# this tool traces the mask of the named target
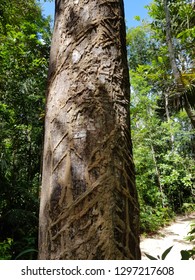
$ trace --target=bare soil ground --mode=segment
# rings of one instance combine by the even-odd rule
[[[157,257],[157,254],[161,256],[164,251],[168,248],[173,245],[173,247],[169,254],[167,255],[166,260],[180,260],[181,256],[180,251],[183,250],[187,250],[192,249],[193,245],[193,244],[188,241],[184,240],[190,230],[190,224],[194,222],[195,222],[195,213],[191,213],[191,214],[183,216],[177,216],[174,222],[170,225],[162,229],[156,234],[149,238],[141,238],[141,244],[140,244],[142,255],[142,260],[149,260],[144,254],[144,252],[154,257]]]

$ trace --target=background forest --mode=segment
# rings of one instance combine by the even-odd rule
[[[191,211],[195,210],[194,202],[195,196],[195,137],[194,132],[195,112],[195,10],[192,1],[170,1],[169,6],[171,40],[174,51],[174,60],[182,81],[177,80],[174,74],[173,65],[170,59],[170,50],[168,46],[166,24],[166,13],[162,0],[155,0],[147,8],[151,19],[150,23],[135,17],[140,23],[139,27],[127,29],[127,44],[131,83],[131,119],[134,159],[136,170],[136,178],[140,204],[141,232],[146,233],[154,231],[168,222],[178,213]],[[42,17],[41,9],[35,0],[23,1],[14,0],[10,1],[3,0],[0,4],[0,259],[36,259],[38,222],[39,196],[43,139],[45,94],[52,27],[51,19]]]

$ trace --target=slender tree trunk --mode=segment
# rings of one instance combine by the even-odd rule
[[[139,240],[139,212],[135,182],[130,133],[129,102],[130,97],[125,36],[124,9],[122,0],[95,0],[91,1],[81,0],[56,0],[55,24],[50,57],[50,61],[44,147],[42,186],[40,210],[39,245],[39,259],[140,259]]]
[[[173,151],[174,149],[174,136],[172,132],[171,131],[171,124],[170,120],[171,121],[170,117],[169,108],[169,97],[167,92],[164,93],[165,99],[165,109],[166,113],[167,123],[169,123],[170,131],[170,138],[172,149]]]
[[[160,170],[159,170],[156,158],[156,154],[153,146],[151,143],[151,149],[154,163],[156,172],[156,175],[158,183],[159,191],[161,194],[162,207],[164,208],[165,207],[164,200],[164,196],[163,185],[161,183],[161,177]]]
[[[166,22],[166,39],[168,47],[169,55],[170,62],[173,73],[174,78],[177,86],[177,90],[181,96],[184,108],[190,120],[193,127],[194,129],[195,127],[195,112],[191,107],[189,103],[188,99],[185,93],[185,87],[182,79],[181,74],[177,66],[176,61],[175,51],[174,46],[172,41],[171,28],[171,21],[170,14],[168,6],[168,0],[164,0],[164,7]]]

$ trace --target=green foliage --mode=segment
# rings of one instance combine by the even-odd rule
[[[129,29],[127,34],[128,54],[132,90],[131,93],[131,117],[133,148],[134,158],[136,170],[136,179],[139,196],[141,213],[141,231],[149,232],[154,231],[169,221],[176,213],[184,211],[186,205],[194,205],[194,189],[195,169],[194,165],[195,147],[194,133],[187,115],[184,111],[175,110],[181,105],[174,103],[179,101],[175,97],[175,83],[170,64],[168,50],[166,43],[165,20],[164,8],[161,1],[155,0],[148,7],[150,16],[154,19],[151,24],[143,24],[135,28]],[[183,29],[176,30],[176,28],[181,22],[187,33],[187,28],[194,28],[186,25],[186,19],[184,15],[188,15],[191,20],[194,16],[189,6],[184,14],[185,4],[183,0],[180,7],[174,0],[170,5],[171,13],[174,22],[172,31],[176,45],[177,62],[182,70],[182,77],[185,79],[186,89],[191,87],[194,77],[192,66],[193,61],[192,56],[192,50],[195,50],[186,42],[182,42],[180,33]],[[194,97],[192,89],[187,96],[192,106]],[[195,40],[190,36],[189,41]],[[175,14],[179,11],[179,17]]]
[[[192,158],[188,155],[187,151],[188,147],[190,152],[191,139],[193,132],[183,130],[184,123],[189,126],[187,116],[183,112],[175,115],[167,121],[166,118],[163,122],[157,113],[159,97],[151,87],[148,75],[144,75],[146,67],[138,67],[136,71],[131,71],[132,97],[131,101],[132,103],[131,113],[132,127],[132,136],[134,151],[134,156],[136,171],[137,188],[139,193],[141,210],[141,227],[142,231],[153,231],[167,223],[172,216],[174,211],[179,211],[182,207],[183,203],[193,201],[191,195],[193,187],[193,180],[195,171]]]
[[[190,250],[183,250],[179,253],[181,253],[181,260],[184,260],[195,259],[195,246],[193,246],[194,247]],[[192,223],[191,226],[191,230],[189,232],[187,238],[186,236],[186,240],[190,241],[193,245],[195,244],[195,223]]]
[[[193,203],[183,203],[182,210],[182,212],[187,213],[191,213],[195,211],[195,204]],[[194,194],[194,189],[192,189],[192,190]]]
[[[42,145],[44,105],[50,43],[51,32],[50,27],[50,19],[42,17],[40,8],[34,0],[26,1],[4,1],[0,5],[1,14],[0,15],[0,187],[0,232],[1,230],[0,242],[4,240],[8,237],[13,239],[11,250],[11,258],[13,259],[24,250],[37,247],[38,207],[38,200],[40,180],[40,165]]]
[[[139,26],[135,28],[130,28],[127,32],[127,37],[128,57],[129,63],[132,70],[134,70],[140,65],[145,65],[150,60],[151,56],[151,51],[154,47],[153,43],[150,39],[150,36],[148,36],[150,31],[150,29],[147,23],[144,23],[144,26]],[[148,33],[147,35],[146,33],[146,29]]]
[[[191,227],[190,233],[189,231],[187,238],[186,236],[186,240],[187,240],[193,243],[195,242],[195,222],[190,225]]]
[[[180,252],[181,256],[181,260],[187,260],[194,259],[195,255],[195,250],[181,250]],[[154,257],[149,254],[145,253],[146,256],[151,260],[165,260],[165,259],[170,252],[173,247],[172,245],[171,247],[170,247],[164,251],[161,257],[159,255],[156,257]]]
[[[7,238],[7,240],[5,240],[2,242],[0,242],[0,260],[10,260],[12,256],[11,253],[11,247],[13,243],[13,240],[11,238]]]
[[[140,16],[134,16],[134,18],[136,21],[140,21],[141,20]]]
[[[38,251],[39,250],[31,249],[27,249],[23,251],[15,258],[16,260],[21,258],[22,259],[25,257],[23,256],[28,254],[28,259],[33,259],[34,253],[36,253],[37,255]]]
[[[154,206],[146,205],[147,203],[140,200],[141,202],[140,208],[141,210],[140,216],[141,228],[141,232],[148,233],[156,232],[159,228],[168,224],[173,217],[174,214],[173,213],[168,207],[164,208],[159,206],[155,207]]]
[[[173,247],[172,245],[171,247],[170,247],[164,251],[161,257],[160,256],[154,257],[150,255],[145,253],[146,256],[151,260],[165,260],[165,259],[170,252]]]
[[[181,250],[180,254],[181,252],[181,260],[187,260],[194,259],[195,257],[195,250]]]
[[[169,97],[175,110],[180,110],[184,108],[186,103],[190,103],[189,104],[194,111],[195,107],[195,103],[194,76],[194,59],[195,31],[194,25],[195,21],[195,12],[193,7],[190,3],[186,3],[186,0],[179,1],[168,1],[168,8],[170,15],[170,23],[171,33],[174,52],[175,60],[178,69],[181,75],[183,85],[181,90],[181,85],[177,86],[173,77],[172,78],[172,83],[169,89]],[[153,37],[157,39],[166,50],[166,56],[170,56],[167,45],[166,40],[166,29],[165,12],[163,6],[163,1],[158,0],[154,0],[150,6],[148,6],[149,14],[153,20],[151,25],[153,33]],[[169,67],[169,76],[173,76],[173,71],[170,71],[172,67]],[[186,76],[187,77],[187,84],[186,81]]]

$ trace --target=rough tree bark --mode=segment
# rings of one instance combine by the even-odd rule
[[[39,259],[140,259],[139,240],[139,213],[135,183],[131,146],[129,112],[130,89],[127,62],[123,0],[56,0],[55,23],[51,49],[48,85],[45,132],[42,185],[40,211],[39,244]]]

